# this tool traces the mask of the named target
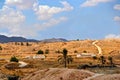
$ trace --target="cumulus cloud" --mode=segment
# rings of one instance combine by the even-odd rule
[[[45,22],[41,24],[38,24],[34,25],[38,28],[37,29],[41,30],[47,28],[58,24],[67,20],[67,18],[65,17],[61,17],[56,19],[53,18],[51,19],[47,22]]]
[[[120,4],[116,4],[114,7],[115,10],[120,10]]]
[[[6,0],[5,3],[6,5],[13,6],[17,7],[17,8],[22,10],[27,9],[29,9],[33,7],[33,4],[37,1],[35,0]]]
[[[34,37],[38,35],[38,32],[44,29],[46,29],[50,27],[52,27],[56,25],[61,23],[62,22],[66,21],[68,19],[65,17],[61,17],[61,16],[57,18],[54,18],[53,15],[64,11],[69,11],[73,9],[73,7],[68,3],[65,1],[60,3],[64,6],[63,8],[59,7],[50,7],[47,5],[40,5],[36,4],[36,2],[33,2],[37,0],[6,0],[4,5],[0,10],[0,29],[5,30],[0,32],[0,33],[8,36],[17,36],[30,37]],[[40,16],[46,17],[47,15],[47,20],[43,21],[41,22],[43,23],[38,23],[39,21],[40,20],[36,19],[37,22],[33,23],[29,24],[31,23],[26,23],[28,19],[25,18],[30,18],[22,12],[22,10],[29,9],[31,7],[32,7],[37,15],[41,18]],[[35,5],[34,6],[34,7],[31,6]],[[34,13],[29,13],[32,14]],[[49,16],[49,20],[48,18]],[[25,3],[26,2],[28,3]],[[18,8],[15,8],[16,7]],[[40,13],[42,14],[39,14]]]
[[[52,16],[53,18],[53,15],[66,11],[74,10],[73,9],[73,8],[68,2],[64,1],[60,3],[64,6],[63,8],[59,7],[53,7],[55,6],[51,7],[47,5],[39,5],[36,3],[34,4],[34,8],[33,9],[38,17],[39,20],[46,20],[51,18]]]
[[[24,36],[24,37],[26,36],[33,37],[37,35],[39,31],[45,29],[49,27],[54,26],[62,22],[67,20],[67,18],[65,17],[61,17],[56,19],[52,18],[46,22],[39,24],[38,23],[30,25],[31,24],[26,24],[25,21],[26,21],[26,17],[23,15],[21,11],[15,10],[7,6],[3,6],[3,7],[0,11],[0,29],[6,29],[8,30],[7,34],[6,32],[0,32],[6,35],[13,36]]]
[[[89,7],[98,5],[100,3],[104,3],[112,1],[113,0],[87,0],[82,4],[79,6],[84,7]]]
[[[40,23],[42,24],[38,23],[30,25],[23,25],[22,27],[18,27],[20,28],[16,30],[17,31],[11,32],[11,35],[17,34],[18,35],[25,36],[34,37],[38,35],[38,32],[47,28],[52,27],[58,24],[67,20],[67,18],[63,17],[61,17],[57,19],[51,19],[47,21],[49,22]]]
[[[110,34],[106,36],[105,39],[120,39],[120,35]]]
[[[8,7],[9,6],[3,6],[3,7],[0,11],[0,27],[9,28],[7,29],[12,29],[12,31],[15,31],[17,26],[21,24],[25,21],[25,17],[21,12]]]

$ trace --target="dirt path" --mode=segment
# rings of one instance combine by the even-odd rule
[[[100,47],[95,43],[98,43],[97,39],[96,42],[95,40],[92,44],[98,49],[98,54],[101,55],[102,55],[102,51],[101,47]]]

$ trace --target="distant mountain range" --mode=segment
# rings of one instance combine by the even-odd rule
[[[68,40],[61,38],[53,38],[49,39],[45,39],[40,41],[41,42],[64,42],[68,41]]]
[[[0,43],[14,42],[66,42],[68,40],[61,38],[57,38],[47,39],[41,40],[29,39],[22,37],[15,37],[17,36],[12,37],[8,37],[4,35],[0,35]]]
[[[31,39],[27,39],[23,37],[15,37],[17,36],[13,37],[8,37],[4,35],[0,35],[0,43],[15,42],[37,42],[38,40]]]

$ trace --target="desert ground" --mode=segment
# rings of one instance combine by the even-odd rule
[[[74,40],[66,42],[54,42],[50,43],[42,42],[29,42],[28,41],[29,45],[25,42],[22,43],[20,42],[0,43],[1,48],[3,48],[0,51],[0,80],[7,80],[7,77],[13,75],[18,76],[23,80],[97,80],[120,80],[120,67],[119,69],[120,63],[120,40],[116,39],[105,39],[103,40]],[[106,59],[106,64],[103,65],[107,66],[105,65],[110,65],[109,63],[108,56],[111,56],[113,60],[113,63],[118,67],[112,68],[102,68],[88,69],[78,69],[79,65],[85,65],[83,64],[93,65],[100,64],[101,66],[101,61],[100,63],[99,59],[94,60],[92,56],[82,57],[77,57],[78,53],[79,55],[81,53],[94,54],[98,59],[101,55],[104,56]],[[60,64],[58,61],[58,57],[63,55],[62,54],[61,52],[65,47],[68,51],[68,54],[66,55],[69,55],[73,58],[73,62],[71,64],[67,64],[67,68],[64,68],[64,64]],[[33,56],[41,55],[36,53],[40,50],[42,50],[44,53],[43,56],[44,54],[45,58],[33,58]],[[9,62],[9,61],[12,56],[14,56],[19,59],[19,63],[11,62]],[[50,51],[47,53],[45,53],[45,51],[48,50]]]

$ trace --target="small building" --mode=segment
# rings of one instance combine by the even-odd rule
[[[45,55],[36,55],[32,56],[27,56],[24,58],[29,59],[45,59]]]
[[[45,59],[45,55],[36,55],[32,57],[34,58],[32,59]]]
[[[78,58],[81,57],[90,57],[97,56],[93,53],[77,53],[76,57]]]

